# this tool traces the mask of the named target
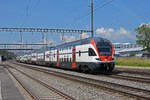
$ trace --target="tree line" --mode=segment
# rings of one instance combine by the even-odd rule
[[[3,61],[12,59],[16,57],[17,56],[13,53],[6,50],[0,50],[0,54],[2,57],[2,59]]]
[[[142,46],[144,47],[142,48],[145,48],[150,54],[150,24],[148,25],[149,24],[144,24],[139,27],[135,29],[136,34],[137,33],[136,37],[137,39],[136,43]]]

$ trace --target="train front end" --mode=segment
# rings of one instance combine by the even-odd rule
[[[95,58],[95,59],[97,63],[97,70],[99,70],[105,72],[110,72],[114,69],[115,65],[113,54],[114,53],[114,49],[113,45],[109,40],[101,38],[96,38],[90,41],[91,43],[94,47],[97,54],[97,58]]]

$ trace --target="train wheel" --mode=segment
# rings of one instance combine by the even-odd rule
[[[78,69],[79,72],[84,72],[82,70],[82,66],[80,65]]]
[[[80,65],[79,68],[79,72],[88,73],[93,74],[93,71],[86,65]]]
[[[112,72],[114,68],[115,67],[110,66],[108,72]]]
[[[89,74],[93,74],[96,75],[97,73],[93,71],[93,70],[89,68],[88,72]]]
[[[104,66],[102,68],[102,72],[104,73],[108,73],[110,70],[110,66],[108,64],[104,64]]]
[[[81,72],[86,73],[87,69],[86,65],[80,65],[79,69],[80,71]]]
[[[88,67],[90,66],[84,65],[84,73],[92,73],[92,70]]]
[[[87,66],[85,65],[81,68],[83,68],[83,73],[87,73]]]

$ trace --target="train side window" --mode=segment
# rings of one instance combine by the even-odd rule
[[[63,62],[65,62],[65,58],[63,58]]]
[[[89,48],[88,51],[88,55],[91,56],[96,56],[96,55],[95,51],[91,48]]]
[[[72,59],[70,57],[70,62],[72,62]]]
[[[67,62],[69,62],[69,58],[67,56]]]

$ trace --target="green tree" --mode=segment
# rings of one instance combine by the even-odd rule
[[[144,47],[144,49],[145,47],[147,51],[150,52],[150,26],[148,25],[143,24],[143,25],[135,29],[136,34],[137,32],[136,38],[137,36],[137,42],[136,40],[137,44],[138,44]]]
[[[15,58],[15,54],[11,52],[9,52],[5,50],[0,50],[0,55],[3,56],[3,60],[7,60]]]

